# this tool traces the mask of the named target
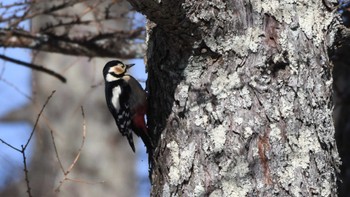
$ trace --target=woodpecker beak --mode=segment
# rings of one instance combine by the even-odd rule
[[[136,64],[126,64],[126,68],[127,70],[134,66]]]

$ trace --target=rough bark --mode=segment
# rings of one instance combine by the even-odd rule
[[[332,117],[331,64],[326,50],[333,44],[334,31],[332,24],[334,16],[321,1],[279,1],[275,0],[269,1],[227,1],[223,0],[195,1],[147,0],[143,1],[129,0],[131,4],[151,21],[148,25],[148,39],[147,66],[149,73],[148,85],[150,108],[148,116],[148,123],[158,144],[155,150],[152,173],[153,183],[152,196],[335,196],[336,196],[336,176],[339,160],[335,143]]]

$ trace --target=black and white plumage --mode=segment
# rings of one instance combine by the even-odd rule
[[[129,68],[134,65],[127,65],[117,60],[107,62],[103,70],[103,74],[105,81],[105,93],[107,105],[109,109],[115,120],[119,130],[123,136],[126,136],[133,151],[135,152],[135,146],[133,141],[133,137],[132,130],[136,134],[141,137],[145,144],[147,149],[151,148],[151,141],[149,136],[147,132],[147,129],[144,118],[147,108],[147,102],[146,93],[141,86],[137,80],[127,73],[126,73]]]

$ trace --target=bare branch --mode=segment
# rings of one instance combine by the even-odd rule
[[[32,197],[30,184],[27,163],[26,156],[25,152],[27,148],[29,143],[31,140],[37,125],[41,115],[44,109],[55,92],[54,90],[49,97],[47,99],[38,115],[29,138],[28,139],[26,144],[25,145],[21,145],[21,149],[19,149],[13,146],[5,141],[1,139],[0,138],[0,142],[4,143],[4,144],[22,154],[24,168],[25,180],[27,187],[27,192],[29,197]]]
[[[29,197],[32,197],[30,183],[29,178],[27,165],[25,152],[26,148],[26,146],[25,148],[22,144],[21,146],[22,150],[21,151],[23,160],[24,170],[25,176],[25,180],[27,187],[27,192]]]
[[[65,170],[64,169],[63,165],[60,159],[57,148],[55,141],[54,134],[53,136],[53,132],[51,129],[51,136],[53,143],[56,156],[56,157],[58,161],[63,174],[65,175],[65,180],[66,178],[66,174],[67,176],[72,169],[80,156],[80,154],[84,144],[86,136],[86,128],[85,115],[83,109],[83,107],[81,107],[83,119],[83,138],[82,143],[78,151],[78,153],[73,162],[70,166],[67,171]]]
[[[21,150],[13,146],[0,138],[0,142],[1,142],[11,148],[19,152],[21,152]]]
[[[57,160],[58,160],[59,164],[63,174],[65,173],[65,171],[62,163],[59,156],[57,148],[54,137],[53,132],[53,130],[50,131],[52,132],[50,132],[53,143],[54,148]]]
[[[70,178],[66,178],[65,180],[79,183],[87,184],[91,185],[103,183],[106,181],[98,181],[94,182],[83,180]]]
[[[25,97],[26,98],[31,101],[32,100],[31,96],[30,96],[21,90],[14,84],[4,78],[0,75],[0,81],[4,82],[6,84],[10,87],[14,89],[16,91],[21,95]]]
[[[65,181],[69,180],[77,182],[84,182],[89,183],[85,181],[77,181],[77,179],[74,179],[68,178],[69,173],[70,173],[76,164],[80,157],[82,150],[83,147],[85,142],[86,136],[86,123],[84,110],[82,106],[81,107],[81,111],[83,119],[83,133],[81,145],[79,149],[77,154],[72,163],[68,168],[67,170],[64,170],[62,163],[60,161],[57,151],[56,151],[56,155],[60,163],[61,167],[63,170],[64,177],[59,183],[59,184],[55,190],[55,192],[59,192],[61,187]],[[53,138],[52,138],[53,140],[55,139]],[[56,146],[55,144],[54,146]],[[56,148],[54,149],[56,150]]]
[[[26,159],[26,153],[25,155],[26,146],[21,145],[21,150],[13,146],[5,141],[1,139],[0,138],[0,142],[4,143],[6,145],[14,150],[16,150],[16,151],[21,153],[22,154],[24,170],[26,186],[27,186],[27,192],[29,197],[32,197],[30,184],[28,172],[29,172],[28,169]]]
[[[78,160],[80,156],[81,152],[85,142],[86,136],[86,123],[84,111],[82,105],[81,107],[82,114],[83,120],[83,133],[82,142],[77,154],[72,164],[71,164],[66,172],[67,175],[70,171],[71,171]]]
[[[126,59],[131,58],[142,58],[146,48],[144,43],[136,43],[131,40],[136,39],[142,39],[144,30],[142,27],[135,30],[127,31],[115,31],[111,33],[103,33],[92,36],[78,37],[72,38],[65,34],[63,35],[56,35],[51,33],[35,34],[22,30],[17,30],[1,29],[0,27],[0,46],[7,47],[12,47],[25,48],[50,52],[54,52],[71,55],[94,57],[118,57]]]
[[[71,6],[80,2],[82,0],[76,0],[78,1],[71,0],[73,1],[64,1],[60,4],[51,4],[52,6],[51,7],[47,7],[43,6],[41,6],[47,2],[43,1],[19,3],[17,2],[13,4],[6,5],[6,9],[5,7],[0,7],[0,8],[4,8],[7,10],[11,10],[9,9],[18,7],[20,8],[15,9],[12,15],[8,13],[9,16],[4,18],[0,18],[1,23],[7,22],[10,24],[7,26],[13,27],[17,26],[20,22],[34,18],[35,16],[44,15],[48,15]],[[19,16],[15,15],[20,12],[25,12],[21,15]],[[34,5],[33,3],[37,4],[36,6],[32,6]],[[16,19],[18,20],[13,20]]]
[[[61,75],[51,70],[39,65],[34,65],[36,64],[29,63],[12,58],[4,55],[0,54],[0,58],[4,60],[8,61],[21,65],[28,67],[32,69],[46,73],[53,76],[57,78],[64,83],[66,82],[66,78]]]
[[[2,17],[0,17],[0,24],[8,28],[0,28],[0,46],[25,48],[49,52],[55,52],[65,54],[92,57],[116,57],[124,59],[133,58],[142,58],[145,51],[145,44],[138,42],[138,40],[144,40],[145,36],[144,32],[144,28],[133,29],[126,31],[122,31],[114,28],[110,28],[110,22],[113,20],[133,20],[132,15],[128,14],[131,10],[125,9],[120,12],[114,13],[110,9],[115,9],[119,1],[113,1],[107,4],[104,0],[92,1],[75,0],[69,1],[60,1],[48,3],[45,1],[34,0],[26,2],[17,2],[10,4],[0,6]],[[50,18],[47,22],[40,27],[31,31],[25,30],[19,26],[25,21],[34,20],[39,17],[44,18]],[[81,12],[72,12],[72,7],[80,4],[87,8]],[[88,14],[93,17],[85,17]],[[90,25],[94,25],[93,29]]]
[[[24,147],[23,150],[24,151],[27,147],[32,138],[33,135],[39,120],[42,113],[44,109],[48,103],[50,99],[51,99],[53,95],[56,91],[54,90],[47,99],[39,113],[37,117],[36,121],[34,125],[31,133],[29,138],[28,138],[27,142]]]

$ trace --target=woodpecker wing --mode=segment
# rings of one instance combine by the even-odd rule
[[[128,101],[130,96],[130,89],[129,85],[122,80],[117,80],[106,84],[106,101],[109,109],[113,116],[115,120],[119,130],[123,136],[126,136],[131,147],[134,152],[135,152],[135,146],[133,141],[133,137],[131,127],[130,109]]]
[[[147,95],[141,85],[135,78],[130,75],[126,75],[123,79],[128,82],[129,85],[131,90],[130,94],[129,101],[130,110],[130,116],[132,121],[131,126],[132,129],[137,136],[141,137],[148,150],[149,150],[153,147],[151,139],[148,133],[148,130],[146,126],[145,119],[144,115],[145,116],[147,109]]]
[[[122,134],[122,135],[127,137],[129,143],[133,151],[135,152],[135,146],[133,141],[133,137],[132,133],[130,115],[130,109],[128,104],[126,103],[120,105],[121,109],[120,111],[116,113],[117,118],[115,118],[116,122],[117,125],[119,130]]]

